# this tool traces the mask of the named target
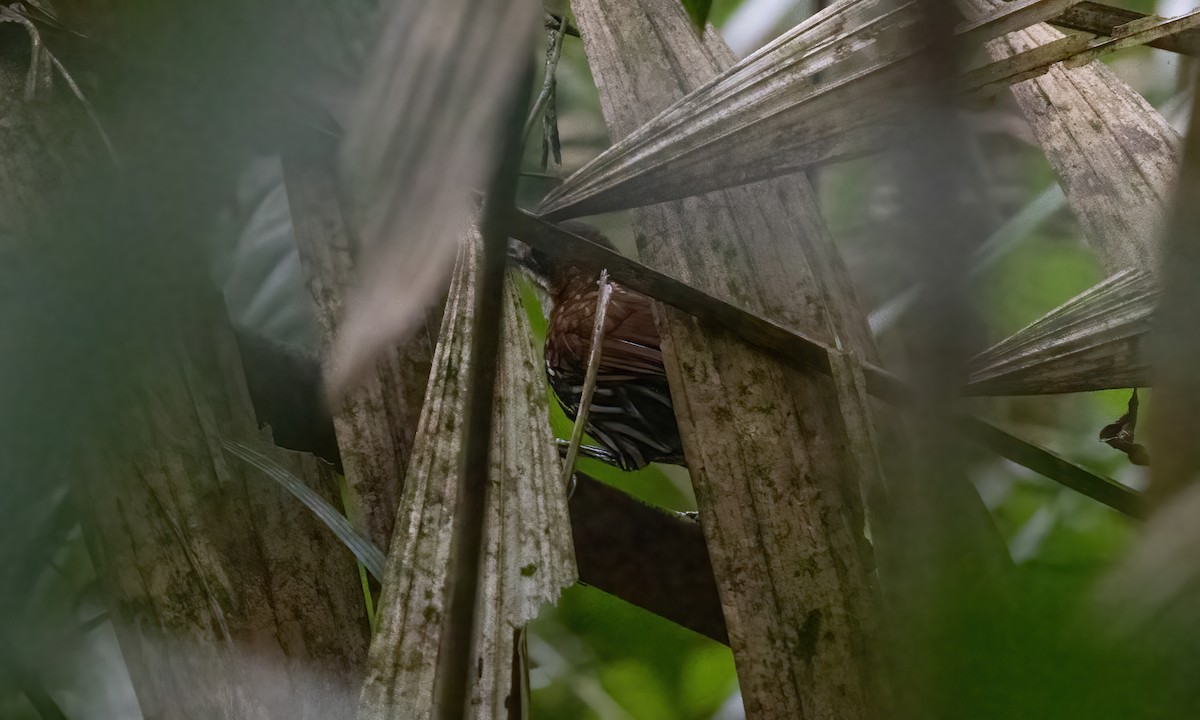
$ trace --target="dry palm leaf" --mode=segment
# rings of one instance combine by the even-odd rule
[[[672,105],[572,176],[550,194],[540,209],[550,217],[564,217],[634,207],[770,178],[880,149],[892,134],[897,114],[912,97],[917,86],[911,59],[921,49],[917,5],[876,0],[844,0],[830,6]],[[958,30],[959,39],[973,43],[986,41],[1018,27],[1056,16],[1064,7],[1062,0],[1036,0],[1003,5]],[[983,68],[984,74],[964,76],[965,89],[973,89],[1014,75],[1007,66]]]
[[[969,46],[984,39],[997,37],[1059,15],[1074,6],[1079,4],[1082,0],[1012,0],[996,7],[994,12],[983,14],[959,29],[959,42]]]
[[[1179,164],[1179,137],[1166,120],[1135,91],[1099,61],[1072,70],[1057,65],[1038,78],[1011,87],[1013,94],[1056,173],[1087,240],[1109,274],[1133,268],[1157,272],[1157,247],[1163,216]],[[1042,23],[990,42],[987,49],[992,58],[1000,59],[1063,39],[1062,33]],[[994,0],[968,0],[978,14],[1006,4]]]
[[[348,490],[347,511],[377,546],[389,547],[400,492],[413,445],[431,362],[440,307],[436,302],[427,319],[403,344],[386,347],[352,391],[345,393],[332,413]],[[317,312],[326,348],[336,336],[345,302],[354,285],[354,252],[339,200],[340,195],[331,164],[324,158],[291,157],[284,158],[287,193],[298,253]]]
[[[886,133],[888,113],[904,95],[899,88],[876,88],[880,74],[890,78],[912,51],[891,40],[912,24],[904,5],[882,16],[880,6],[866,1],[837,3],[667,110],[561,185],[542,205],[548,215],[566,215],[637,205],[775,174],[873,147]],[[1163,118],[1140,96],[1098,62],[1069,70],[1049,62],[1075,54],[1080,62],[1114,47],[1184,30],[1200,20],[1195,13],[1169,22],[1150,21],[1115,32],[1113,43],[1063,45],[1063,34],[1045,25],[1035,25],[991,42],[988,49],[997,62],[978,71],[974,83],[1017,80],[1025,71],[1045,73],[1013,89],[1060,178],[1088,238],[1110,271],[1154,267],[1154,242],[1176,163],[1177,136]],[[970,0],[979,19],[959,32],[976,40],[1013,27],[1012,18],[1025,22],[1061,11],[1054,3],[1007,4]],[[1094,376],[1077,387],[1129,387],[1119,372],[1110,377]],[[1137,340],[1130,340],[1125,355],[1134,367],[1122,370],[1126,376],[1144,365],[1136,356]],[[1067,385],[1039,387],[1022,386],[1022,392],[1061,392]],[[1075,339],[1117,352],[1103,339],[1083,336]],[[825,112],[821,103],[832,96],[840,98],[837,112]],[[1042,53],[1035,64],[1010,58],[1025,52]]]
[[[468,361],[481,242],[477,229],[470,229],[452,285],[411,464],[406,479],[383,583],[377,634],[373,640],[359,718],[430,718],[432,710],[435,672],[444,626],[447,578],[468,385]],[[510,686],[514,628],[520,628],[576,578],[565,492],[559,482],[559,461],[549,425],[541,364],[529,340],[527,320],[514,286],[510,282],[505,295],[503,338],[498,370],[483,558],[475,651],[479,668],[468,705],[473,718],[502,717]]]
[[[395,0],[365,71],[346,134],[342,161],[361,219],[363,286],[348,305],[348,314],[332,350],[331,388],[341,391],[385,349],[412,329],[441,288],[454,260],[460,238],[454,221],[467,207],[472,187],[483,186],[496,159],[495,143],[528,54],[528,42],[540,16],[541,6],[532,0],[451,0],[435,3],[412,0]]]
[[[861,497],[853,480],[857,469],[846,456],[841,410],[832,381],[761,352],[730,333],[701,323],[681,312],[663,306],[659,319],[666,367],[715,576],[720,589],[747,714],[761,717],[873,716],[879,696],[872,627],[877,598],[868,580],[870,551],[863,545]],[[869,333],[806,178],[796,177],[638,209],[632,216],[642,260],[656,269],[687,281],[694,287],[823,340],[873,356]],[[623,138],[689,92],[703,87],[733,64],[732,54],[712,29],[699,38],[677,0],[576,0],[572,4],[611,136]],[[773,573],[779,567],[793,568],[795,573]]]
[[[1077,4],[1050,22],[1054,25],[1069,29],[1078,30],[1098,35],[1113,35],[1116,28],[1149,16],[1147,14],[1110,5],[1085,1]],[[1200,55],[1200,33],[1193,31],[1181,33],[1147,43],[1148,46],[1188,55]]]
[[[919,19],[907,2],[890,11],[887,0],[847,0],[831,6],[683,98],[574,174],[546,198],[541,209],[549,215],[579,215],[677,198],[791,172],[812,164],[855,155],[881,147],[881,120],[893,114],[899,99],[901,62],[914,52],[904,35]],[[733,138],[754,145],[727,156]],[[746,161],[751,153],[762,160]]]
[[[1060,181],[1090,245],[1111,277],[977,358],[971,391],[979,394],[1065,392],[1146,385],[1149,362],[1143,355],[1144,338],[1157,297],[1156,280],[1158,239],[1178,164],[1179,137],[1162,115],[1103,64],[1095,62],[1070,70],[1058,65],[1039,77],[1011,89]],[[1036,25],[988,43],[992,58],[1005,58],[1061,39],[1063,34],[1045,25]],[[981,13],[1001,4],[990,0],[971,0],[972,6]],[[1051,333],[1056,327],[1071,334],[1055,340]]]
[[[1090,41],[1086,36],[1074,35],[1060,37],[970,71],[963,78],[964,87],[972,90],[1007,85],[1044,74],[1054,65],[1061,62],[1065,68],[1080,67],[1118,50],[1154,42],[1200,28],[1200,12],[1195,11],[1184,15],[1166,19],[1156,16],[1149,16],[1114,29],[1112,37]]]
[[[973,359],[966,392],[973,395],[1025,395],[1076,392],[1144,386],[1149,384],[1149,367],[1143,345],[1160,294],[1153,278],[1140,270],[1128,270],[1116,274],[1065,303]]]

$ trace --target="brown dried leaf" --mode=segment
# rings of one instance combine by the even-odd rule
[[[1135,441],[1135,432],[1139,403],[1137,390],[1135,387],[1129,400],[1127,412],[1120,417],[1117,421],[1102,428],[1099,433],[1099,439],[1112,447],[1125,453],[1133,464],[1145,466],[1150,464],[1149,455],[1145,447]]]

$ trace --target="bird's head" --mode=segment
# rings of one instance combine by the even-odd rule
[[[554,289],[569,273],[578,271],[579,267],[568,258],[560,256],[554,256],[531,247],[520,241],[510,238],[508,245],[508,258],[515,264],[522,268],[547,295],[553,296]],[[568,220],[558,223],[558,227],[608,249],[616,251],[614,244],[598,229],[581,221]]]

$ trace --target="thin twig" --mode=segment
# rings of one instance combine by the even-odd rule
[[[558,182],[560,182],[564,179],[559,175],[544,172],[532,171],[522,171],[518,174],[523,177],[527,177]]]
[[[524,125],[521,137],[523,141],[527,138],[537,120],[543,115],[546,106],[554,92],[556,68],[561,54],[564,34],[561,29],[556,30],[551,29],[550,45],[547,50],[543,83],[538,96]]]
[[[1115,51],[1146,44],[1187,32],[1197,32],[1200,28],[1200,11],[1193,11],[1177,17],[1164,19],[1159,18],[1143,27],[1138,27],[1128,34],[1090,43],[1084,36],[1069,35],[1065,37],[972,69],[960,76],[961,89],[968,94],[987,95],[1022,81],[1036,77],[1049,71],[1051,67],[1060,62],[1068,69],[1080,67]]]
[[[1144,518],[1146,514],[1146,502],[1142,493],[1113,480],[1099,476],[1052,453],[1007,432],[985,420],[971,415],[959,415],[957,424],[961,431],[973,440],[1011,461],[1057,482],[1117,511],[1135,518]]]
[[[120,160],[114,145],[104,128],[94,108],[65,67],[48,49],[44,49],[45,55],[59,72],[72,92],[83,106],[101,138],[114,164],[120,165]]]
[[[1148,14],[1095,2],[1082,2],[1049,21],[1051,24],[1069,29],[1082,31],[1097,35],[1111,36],[1116,27],[1145,18]],[[1200,32],[1192,30],[1151,41],[1146,45],[1159,49],[1186,55],[1200,55]]]
[[[563,16],[551,13],[547,13],[548,20],[553,22],[564,34],[577,38],[581,38],[580,31],[568,22],[565,16]],[[553,27],[547,22],[547,28]]]
[[[562,167],[561,142],[558,124],[556,90],[556,80],[552,87],[549,99],[542,117],[543,124],[542,151],[540,162],[541,169],[545,170],[549,164],[549,155],[553,154],[554,161],[557,166]]]
[[[604,448],[595,446],[584,445],[580,444],[578,448],[578,456],[584,458],[595,459],[610,465],[619,465],[616,455]],[[570,444],[569,440],[564,440],[560,438],[556,438],[556,444],[564,458],[566,451]]]
[[[599,286],[588,365],[579,405],[564,463],[563,486],[569,487],[590,409],[590,405],[596,384],[605,330],[605,321],[607,309],[612,290],[612,286],[608,279],[607,269],[601,270],[598,283]]]

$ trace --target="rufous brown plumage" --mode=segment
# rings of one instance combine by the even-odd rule
[[[650,298],[615,283],[606,313],[597,382],[588,415],[586,431],[611,453],[616,464],[626,470],[640,469],[651,462],[683,463],[683,452],[666,377],[658,332]],[[527,265],[544,286],[550,305],[544,355],[549,383],[569,418],[574,419],[578,411],[588,362],[598,294],[598,273],[586,271],[574,264],[533,252]],[[612,249],[611,242],[591,226],[576,222],[566,222],[563,228]]]

